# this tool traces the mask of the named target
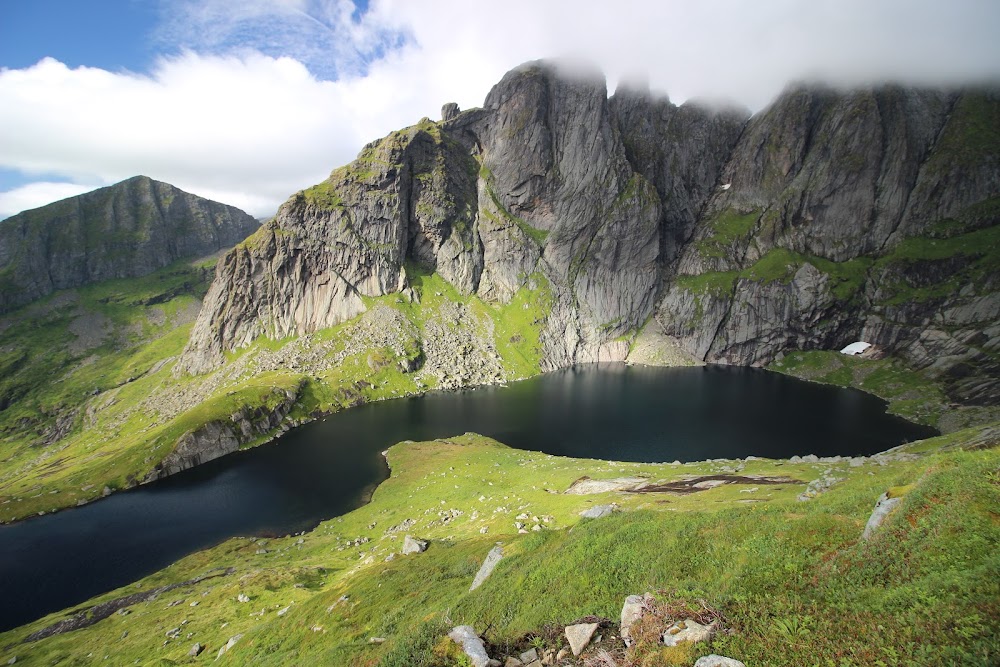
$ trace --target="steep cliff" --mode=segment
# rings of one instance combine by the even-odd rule
[[[575,362],[626,358],[629,338],[652,315],[667,260],[692,224],[744,119],[696,107],[680,108],[648,98],[609,102],[603,77],[597,72],[560,73],[553,64],[538,62],[513,70],[490,92],[483,108],[460,112],[447,104],[446,122],[423,122],[366,146],[355,162],[334,172],[326,182],[292,196],[271,223],[228,256],[223,263],[179,368],[201,373],[220,365],[224,352],[245,346],[257,337],[307,333],[342,322],[365,309],[364,298],[406,290],[413,270],[435,270],[464,294],[474,293],[488,302],[508,303],[517,291],[538,277],[552,288],[551,310],[542,323],[543,369]],[[632,154],[622,140],[622,122],[638,125],[646,143],[667,145],[671,133],[686,137],[678,148]],[[712,136],[710,158],[700,150],[697,132]],[[679,175],[670,166],[679,159],[685,164]]]
[[[15,215],[0,223],[0,313],[33,301],[56,290],[77,287],[106,279],[136,277],[146,275],[179,259],[203,256],[234,245],[257,229],[258,221],[238,209],[192,195],[167,184],[139,175],[123,182]]]
[[[674,280],[658,307],[657,318],[665,330],[701,359],[738,364],[764,364],[786,349],[828,349],[859,338],[870,341],[950,380],[953,398],[964,401],[996,401],[1000,396],[995,350],[1000,346],[997,324],[1000,313],[997,285],[1000,172],[1000,98],[994,90],[970,90],[956,93],[888,87],[846,92],[801,87],[790,89],[769,108],[751,120],[722,173],[720,187],[707,204],[691,243],[684,248]]]
[[[625,359],[638,331],[654,317],[666,340],[699,360],[764,365],[788,349],[837,347],[861,337],[949,379],[956,400],[988,402],[1000,397],[998,374],[997,223],[1000,188],[1000,98],[995,90],[941,91],[892,86],[846,91],[810,86],[792,86],[768,108],[750,119],[748,111],[689,103],[679,106],[626,86],[609,99],[601,75],[535,61],[509,72],[487,96],[483,108],[463,111],[446,104],[441,123],[426,121],[368,145],[354,163],[333,172],[327,181],[293,196],[267,226],[225,258],[177,371],[207,372],[223,363],[224,353],[245,347],[258,338],[306,334],[347,321],[367,309],[366,300],[395,292],[415,298],[411,287],[422,272],[436,272],[463,294],[502,304],[535,279],[543,279],[552,295],[547,315],[539,321],[543,370],[581,361]]]

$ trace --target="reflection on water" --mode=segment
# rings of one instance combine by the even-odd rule
[[[637,461],[683,461],[754,456],[782,458],[796,454],[855,455],[874,453],[934,433],[884,413],[884,402],[859,392],[805,382],[755,369],[723,367],[660,369],[609,364],[576,367],[512,385],[376,403],[352,409],[291,431],[275,443],[226,457],[146,486],[82,507],[0,528],[0,629],[7,629],[140,578],[192,552],[235,535],[285,534],[310,528],[321,520],[351,511],[389,473],[380,452],[399,441],[439,438],[471,431],[490,436],[514,447],[559,455]]]

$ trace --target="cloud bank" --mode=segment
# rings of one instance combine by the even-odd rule
[[[603,69],[611,82],[638,75],[676,101],[695,96],[730,99],[759,110],[790,81],[806,78],[850,86],[889,79],[922,85],[994,80],[1000,77],[999,3],[988,0],[932,1],[774,0],[751,3],[730,1],[581,3],[576,0],[514,0],[497,5],[446,0],[379,0],[361,13],[348,0],[163,0],[164,19],[156,33],[167,53],[147,73],[113,72],[91,68],[70,69],[51,58],[22,70],[0,70],[0,167],[39,177],[38,181],[0,195],[0,216],[140,173],[242,208],[258,216],[270,214],[289,194],[323,179],[331,169],[352,159],[363,144],[426,116],[436,118],[444,101],[475,107],[505,71],[528,59],[565,56],[585,58]],[[55,175],[72,183],[49,183],[42,175]]]

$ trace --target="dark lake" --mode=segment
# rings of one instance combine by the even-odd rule
[[[692,461],[712,458],[867,455],[936,433],[885,413],[885,402],[861,392],[809,383],[758,369],[719,367],[661,369],[610,364],[574,367],[510,385],[382,402],[351,409],[294,430],[274,442],[87,505],[0,528],[0,630],[9,629],[133,581],[196,551],[237,535],[289,534],[359,507],[389,472],[380,452],[399,441],[439,438],[471,431],[491,436],[513,447],[567,456],[649,462]]]

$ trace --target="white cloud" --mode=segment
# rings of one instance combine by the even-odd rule
[[[480,104],[491,86],[510,68],[529,59],[567,55],[585,57],[604,69],[611,81],[634,74],[646,75],[653,89],[668,92],[676,102],[691,96],[727,97],[759,109],[791,79],[820,76],[845,85],[892,78],[923,84],[999,77],[1000,43],[993,34],[1000,21],[1000,4],[991,0],[882,0],[788,0],[679,2],[624,0],[614,3],[567,0],[512,0],[495,6],[458,0],[380,0],[359,18],[348,0],[163,0],[172,18],[163,24],[160,37],[190,50],[159,61],[148,75],[68,67],[50,59],[23,70],[0,70],[0,168],[68,177],[78,183],[109,183],[142,173],[264,216],[290,194],[325,177],[331,169],[350,160],[364,143],[427,116],[437,117],[442,102],[456,101],[464,108]]]
[[[0,220],[16,213],[80,194],[94,188],[89,186],[62,182],[46,182],[42,181],[27,184],[5,192],[0,192]]]

